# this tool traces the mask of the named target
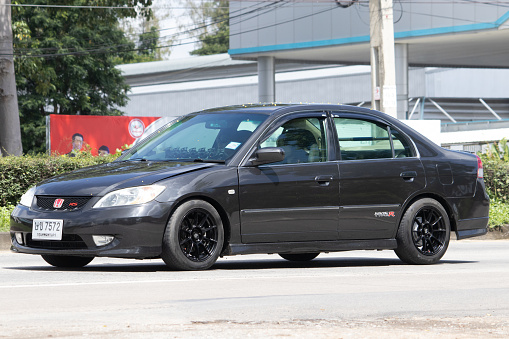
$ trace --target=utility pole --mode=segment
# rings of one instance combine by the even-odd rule
[[[13,38],[11,22],[11,0],[0,0],[0,156],[14,155],[18,156],[22,155],[22,149],[20,125],[16,87],[14,70],[13,55]]]
[[[370,45],[371,61],[372,105],[372,109],[376,109],[386,113],[397,118],[397,103],[396,86],[395,63],[394,40],[393,13],[393,0],[370,0],[369,4],[370,14]]]

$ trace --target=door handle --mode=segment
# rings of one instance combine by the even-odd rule
[[[409,182],[413,182],[414,180],[417,176],[417,172],[415,171],[405,171],[400,174],[400,177],[402,177],[404,181]]]
[[[320,186],[328,186],[333,179],[333,176],[317,176],[316,175],[315,180]]]

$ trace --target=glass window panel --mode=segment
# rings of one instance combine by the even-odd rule
[[[148,141],[137,146],[125,159],[137,160],[162,161],[176,160],[183,161],[207,160],[214,161],[224,161],[229,159],[239,150],[241,145],[250,137],[253,132],[268,116],[248,113],[210,113],[185,116],[181,121],[170,126],[165,130],[155,135]]]
[[[325,118],[299,118],[287,122],[280,127],[275,131],[266,139],[260,144],[260,148],[271,147],[280,147],[284,149],[285,153],[285,160],[276,164],[281,164],[319,162],[324,162],[328,160],[328,153],[326,131],[325,122]]]
[[[394,130],[391,129],[391,132],[392,136],[395,155],[395,157],[399,158],[406,157],[412,157],[414,156],[412,150],[412,149],[409,143],[398,131]]]
[[[379,158],[393,158],[392,151],[388,130],[386,126],[372,122],[358,119],[346,118],[334,118],[340,146],[342,160],[376,159]]]

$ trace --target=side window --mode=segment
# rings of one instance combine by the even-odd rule
[[[334,118],[334,120],[338,136],[342,160],[378,159],[379,158],[392,158],[393,154],[388,130],[386,126],[369,121],[350,118]]]
[[[284,149],[285,153],[285,159],[281,162],[275,164],[290,164],[299,163],[324,162],[328,160],[327,138],[326,135],[325,118],[319,118],[300,118],[289,121],[282,125],[260,144],[259,148],[272,147],[280,147]]]
[[[413,153],[409,143],[408,142],[405,138],[403,138],[399,132],[395,130],[391,129],[391,132],[393,143],[395,155],[396,158],[411,157],[413,157]]]

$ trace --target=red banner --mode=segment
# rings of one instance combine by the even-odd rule
[[[72,156],[75,152],[89,150],[94,155],[98,155],[100,149],[102,154],[111,153],[115,153],[117,148],[120,148],[125,145],[130,145],[138,138],[142,136],[146,128],[153,122],[159,119],[159,117],[105,116],[60,115],[50,115],[50,148],[51,154],[68,154]]]

